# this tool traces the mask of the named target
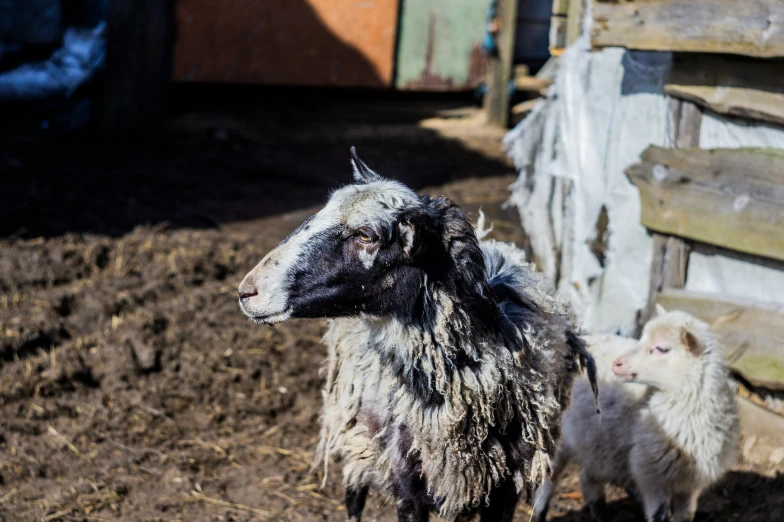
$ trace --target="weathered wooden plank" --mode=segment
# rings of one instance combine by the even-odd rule
[[[675,127],[676,132],[675,137],[675,143],[677,148],[682,148],[699,147],[699,140],[702,117],[702,113],[698,107],[692,103],[673,100],[671,100],[670,105],[677,103],[680,107],[676,110],[678,115],[677,124]]]
[[[667,149],[651,146],[641,155],[642,162],[628,168],[625,173],[640,191],[642,210],[642,223],[648,228],[658,232],[690,238],[744,252],[784,260],[784,151],[775,149]]]
[[[654,233],[653,238],[654,242],[650,273],[648,301],[646,307],[642,311],[637,322],[637,337],[641,334],[643,327],[654,314],[656,301],[661,291],[668,288],[682,289],[685,285],[690,248],[689,244],[679,238]]]
[[[779,443],[784,439],[784,417],[756,404],[745,398],[740,396],[737,398],[738,404],[738,411],[740,422],[742,435],[747,439],[753,436],[765,438],[772,442]]]
[[[766,57],[784,56],[784,2],[776,0],[640,0],[631,2],[617,2],[595,1],[593,5],[593,25],[591,39],[593,47],[621,46],[633,49],[742,54],[751,56]]]
[[[759,60],[719,55],[679,54],[675,56],[665,90],[669,95],[691,101],[718,113],[760,120],[777,124],[784,124],[784,61]]]
[[[710,324],[719,335],[730,367],[753,385],[778,390],[784,389],[784,305],[777,305],[732,299],[725,296],[672,289],[664,289],[657,297],[657,302],[668,310],[682,310],[695,316]]]
[[[636,337],[640,336],[645,324],[654,316],[656,301],[659,294],[663,289],[668,287],[683,288],[688,264],[689,245],[684,241],[676,237],[653,233],[653,249],[649,279],[649,287],[648,298],[645,308],[641,310],[636,322]]]

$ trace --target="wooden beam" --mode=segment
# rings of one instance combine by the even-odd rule
[[[637,336],[640,335],[645,324],[654,314],[656,297],[665,288],[681,288],[685,287],[689,254],[692,247],[681,238],[653,233],[654,242],[649,284],[648,301],[637,321]],[[673,130],[673,141],[677,147],[697,147],[699,143],[699,138],[702,114],[696,105],[675,99],[670,99],[668,105],[668,110],[670,121],[670,125]]]
[[[674,51],[740,54],[761,57],[771,57],[784,56],[784,2],[776,0],[641,0],[628,2],[598,1],[593,2],[593,23],[591,39],[594,48],[616,46],[645,50]]]
[[[156,124],[165,116],[172,66],[173,37],[174,37],[172,2],[168,0],[110,0],[107,16],[107,57],[104,92],[104,125],[106,129],[118,131],[140,131]]]
[[[784,151],[776,149],[667,149],[651,146],[641,155],[642,162],[628,168],[625,173],[640,191],[642,208],[642,223],[650,230],[697,240],[743,252],[784,260]]]
[[[684,102],[677,100],[670,100],[670,109],[673,116],[677,115],[675,122],[675,144],[676,148],[694,148],[699,147],[699,141],[702,118],[702,113],[698,107],[692,103]]]
[[[508,126],[510,109],[509,100],[509,84],[511,79],[514,59],[514,49],[516,28],[517,0],[499,0],[498,12],[501,20],[499,32],[496,37],[498,49],[497,55],[490,58],[488,63],[487,80],[487,93],[484,100],[484,106],[489,122],[504,127]]]
[[[569,0],[568,15],[566,30],[566,45],[568,46],[575,42],[580,36],[582,32],[582,24],[585,13],[585,0]]]
[[[639,337],[644,326],[654,314],[656,301],[661,291],[668,288],[682,289],[685,285],[690,249],[690,245],[679,238],[658,234],[653,235],[654,243],[650,274],[648,301],[637,322],[636,336]]]
[[[657,302],[668,310],[682,310],[691,314],[710,324],[719,336],[729,365],[735,371],[753,385],[775,390],[784,390],[784,305],[780,305],[733,299],[725,296],[671,289],[665,289],[657,297]]]
[[[694,102],[717,113],[759,120],[784,126],[784,61],[756,60],[727,56],[693,54],[683,53],[675,56],[665,90],[670,96]]]

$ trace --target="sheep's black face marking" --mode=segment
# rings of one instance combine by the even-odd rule
[[[336,227],[315,235],[303,250],[291,275],[288,290],[288,304],[294,317],[338,317],[364,313],[372,315],[387,315],[400,312],[402,308],[410,308],[410,303],[415,299],[422,280],[421,271],[407,263],[397,236],[394,231],[368,227],[353,230],[342,227]]]

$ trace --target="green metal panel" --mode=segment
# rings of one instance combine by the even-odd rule
[[[484,80],[487,60],[481,46],[485,34],[487,13],[491,0],[402,0],[398,51],[396,59],[397,72],[395,82],[397,88],[415,90],[461,90],[474,88]]]

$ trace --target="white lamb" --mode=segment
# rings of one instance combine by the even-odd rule
[[[719,478],[736,462],[740,437],[734,392],[729,382],[719,343],[707,324],[683,312],[666,312],[660,308],[659,315],[648,323],[639,342],[615,336],[603,336],[590,339],[592,352],[599,366],[599,377],[605,379],[600,388],[601,416],[597,417],[593,396],[587,383],[582,379],[576,382],[571,405],[564,413],[562,445],[554,463],[551,480],[545,480],[535,495],[535,521],[545,521],[550,497],[564,467],[573,460],[582,467],[580,479],[586,509],[593,520],[600,520],[604,504],[604,484],[609,483],[622,487],[643,503],[646,521],[693,521],[700,493]],[[611,364],[615,378],[602,366]]]

